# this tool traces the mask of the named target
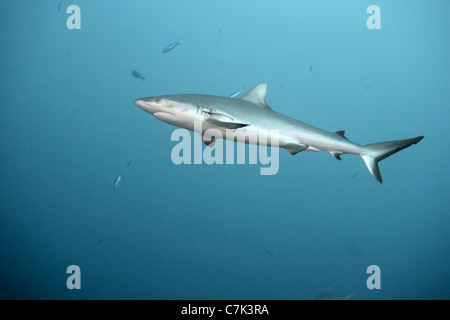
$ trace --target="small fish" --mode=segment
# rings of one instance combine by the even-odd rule
[[[103,238],[99,240],[98,239],[98,244],[100,244],[104,242],[104,238]]]
[[[233,93],[229,95],[229,98],[235,98],[237,97],[245,91],[244,87],[243,89],[240,90]]]
[[[326,292],[320,294],[315,297],[315,300],[349,300],[358,294],[359,293],[355,293],[348,295],[344,296],[337,294],[332,293],[331,291],[331,287],[329,287]]]
[[[351,244],[350,245],[345,247],[345,249],[347,252],[349,254],[357,258],[361,258],[365,256],[364,255],[362,251],[351,242]]]
[[[312,64],[309,69],[309,72],[312,72],[313,66],[313,64]]]
[[[130,159],[127,164],[126,166],[129,167],[131,166],[133,159]]]
[[[274,256],[273,252],[268,249],[265,248],[265,251],[268,255],[273,256]]]
[[[58,5],[57,10],[59,12],[61,10],[62,4],[64,0],[61,0]]]
[[[367,90],[371,88],[372,86],[373,85],[368,85],[364,88]]]
[[[122,174],[118,176],[114,182],[113,186],[113,190],[114,190],[118,189],[120,182],[122,178],[123,174]]]
[[[360,172],[356,172],[358,173],[354,173],[352,176],[352,178],[354,178],[359,175]]]
[[[134,77],[137,78],[141,79],[143,81],[145,78],[145,76],[143,76],[137,71],[134,70],[131,72]]]
[[[162,51],[164,53],[166,53],[172,50],[180,44],[180,42],[178,41],[175,43],[173,43],[166,46]]]

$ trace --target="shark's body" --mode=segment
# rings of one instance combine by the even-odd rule
[[[163,121],[176,126],[191,130],[195,129],[194,124],[200,122],[202,126],[202,133],[211,128],[217,129],[226,135],[226,130],[233,130],[235,137],[243,137],[245,142],[259,144],[258,140],[254,142],[245,139],[250,135],[260,136],[260,132],[270,133],[266,144],[271,145],[270,130],[278,129],[278,146],[285,149],[293,155],[301,151],[329,151],[336,159],[341,160],[340,155],[345,154],[353,154],[361,156],[373,176],[381,183],[382,179],[378,166],[378,162],[391,155],[420,141],[424,136],[409,139],[376,143],[363,146],[349,140],[344,135],[345,131],[329,132],[273,111],[266,103],[266,85],[262,84],[255,87],[239,99],[218,96],[191,94],[177,94],[146,98],[135,100],[135,104],[140,108],[152,114],[157,118]],[[214,144],[214,137],[203,136],[203,141],[208,145]]]

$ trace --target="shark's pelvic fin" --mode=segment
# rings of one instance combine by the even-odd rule
[[[292,155],[298,154],[297,153],[305,150],[308,149],[309,146],[300,143],[295,142],[289,143],[282,147],[285,149]]]
[[[421,136],[409,139],[392,141],[375,143],[364,146],[362,154],[360,154],[370,172],[376,179],[380,183],[382,183],[382,179],[380,171],[378,166],[378,162],[384,159],[393,154],[421,141],[425,137]]]
[[[272,110],[266,103],[267,88],[267,84],[259,84],[250,90],[244,95],[239,99],[242,99],[251,102],[267,109]]]
[[[205,144],[207,146],[212,148],[214,146],[216,139],[214,136],[210,137],[208,137],[204,135],[202,135],[202,140]]]

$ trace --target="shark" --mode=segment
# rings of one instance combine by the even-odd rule
[[[422,140],[424,136],[400,140],[380,142],[364,145],[348,140],[343,129],[335,132],[324,130],[274,111],[266,102],[267,90],[267,84],[258,84],[240,98],[234,98],[210,95],[194,94],[172,94],[136,99],[133,103],[141,109],[151,114],[158,119],[175,126],[195,131],[195,123],[202,124],[200,133],[204,143],[211,148],[217,137],[205,134],[208,129],[215,129],[222,133],[233,131],[232,139],[236,141],[236,137],[245,143],[260,144],[261,139],[254,140],[248,139],[249,134],[259,137],[261,132],[270,130],[266,145],[270,146],[275,145],[286,150],[292,155],[305,151],[317,152],[322,151],[328,151],[336,160],[341,160],[341,155],[350,154],[360,156],[371,174],[379,183],[383,183],[378,163],[382,160]],[[277,130],[277,139],[272,139],[272,130]],[[224,139],[229,139],[227,134]]]
[[[359,293],[355,293],[345,296],[338,295],[331,292],[331,287],[328,287],[327,291],[316,296],[315,299],[316,300],[349,300],[358,294]]]

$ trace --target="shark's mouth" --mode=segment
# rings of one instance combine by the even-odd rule
[[[152,113],[155,117],[162,121],[170,123],[175,121],[178,120],[180,120],[173,114],[168,112],[164,112],[158,111],[153,113]]]

